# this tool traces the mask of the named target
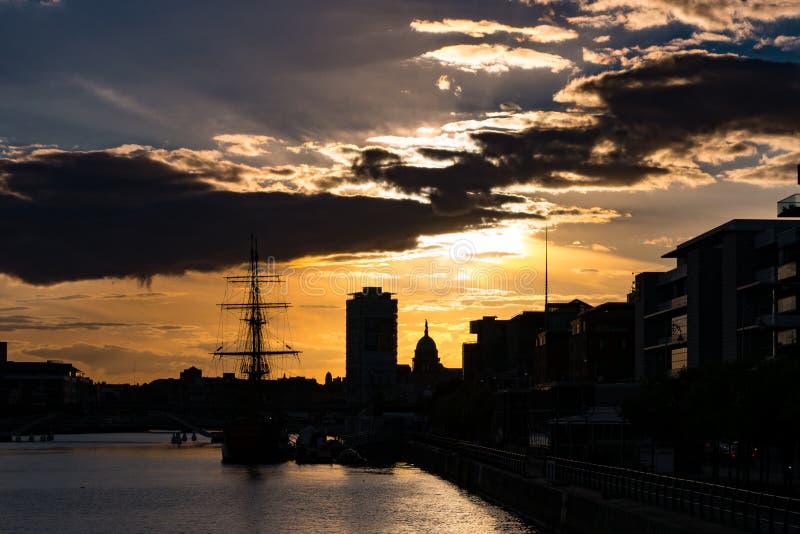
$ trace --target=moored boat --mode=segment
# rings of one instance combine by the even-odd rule
[[[268,302],[263,299],[262,285],[283,282],[277,274],[263,274],[260,268],[256,241],[251,235],[250,264],[247,275],[226,277],[229,284],[241,284],[245,286],[242,302],[220,304],[222,311],[238,311],[243,326],[237,339],[229,344],[222,341],[213,355],[219,357],[233,356],[240,360],[240,372],[247,378],[244,394],[237,408],[237,416],[226,423],[223,430],[222,460],[227,463],[271,463],[288,459],[288,434],[277,413],[273,413],[263,395],[262,381],[271,378],[275,358],[290,356],[296,357],[301,353],[279,338],[272,325],[273,313],[287,310],[289,304],[285,302]]]

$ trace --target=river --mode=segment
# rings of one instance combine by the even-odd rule
[[[389,468],[358,468],[333,465],[297,465],[293,462],[269,466],[234,466],[221,464],[219,447],[201,438],[198,442],[179,446],[169,444],[170,434],[97,434],[89,435],[56,436],[53,442],[0,443],[0,532],[434,532],[536,532],[533,528],[512,514],[411,465],[401,463]]]

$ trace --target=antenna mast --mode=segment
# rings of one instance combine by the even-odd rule
[[[548,228],[549,224],[546,220],[545,231],[545,282],[544,286],[545,292],[545,305],[544,303],[545,311],[545,330],[549,329],[549,305],[548,307],[549,300],[549,278],[548,245]]]

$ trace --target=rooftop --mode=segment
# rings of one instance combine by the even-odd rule
[[[676,249],[664,254],[662,258],[676,258],[681,257],[693,248],[708,240],[717,238],[726,233],[733,232],[757,232],[769,229],[783,229],[800,228],[800,219],[791,220],[771,219],[734,219],[716,227],[698,236],[678,245]]]

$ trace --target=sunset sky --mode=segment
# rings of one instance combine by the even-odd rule
[[[311,1],[273,2],[0,0],[0,340],[8,341],[11,360],[59,359],[72,362],[97,381],[143,382],[198,365],[208,376],[235,369],[208,356],[217,344],[225,275],[239,273],[247,257],[250,233],[258,235],[261,255],[275,259],[269,268],[285,274],[292,346],[303,351],[299,364],[288,362],[282,372],[322,379],[326,371],[344,375],[345,295],[369,284],[398,293],[399,363],[409,363],[426,317],[445,366],[461,366],[461,342],[469,340],[468,321],[488,314],[504,318],[543,306],[545,220],[549,221],[551,301],[579,298],[591,304],[624,299],[636,272],[669,268],[661,256],[679,242],[733,218],[774,218],[776,201],[796,191],[800,147],[800,0],[653,0]]]

